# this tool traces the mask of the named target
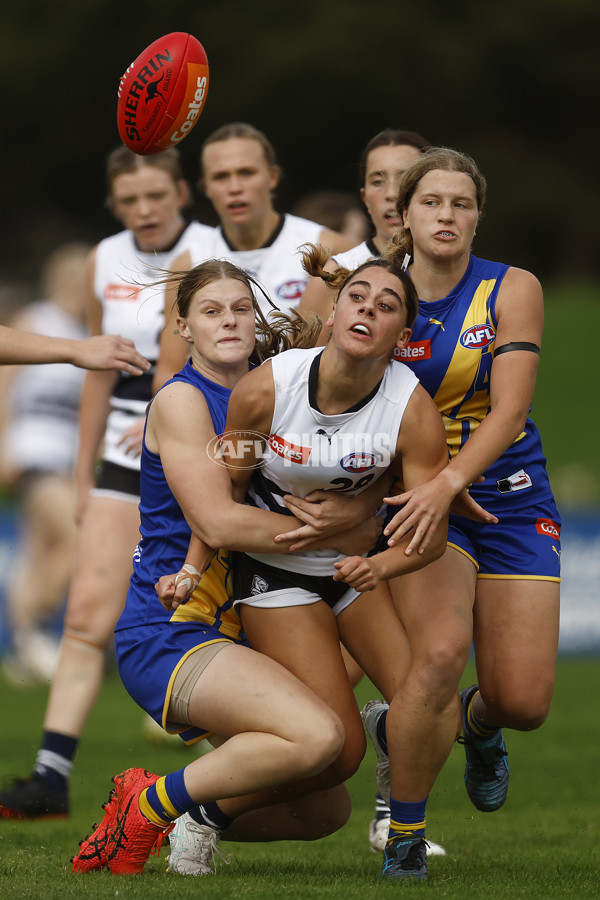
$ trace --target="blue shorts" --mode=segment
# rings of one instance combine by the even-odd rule
[[[463,517],[451,515],[448,534],[448,544],[461,552],[473,561],[480,579],[522,579],[560,582],[560,542],[561,520],[554,501],[549,500],[536,506],[498,512],[498,524],[482,524]]]
[[[242,643],[226,636],[216,628],[197,621],[190,622],[157,624],[124,629],[116,632],[115,637],[118,668],[124,686],[135,702],[169,733],[179,735],[185,743],[191,744],[203,739],[212,732],[202,728],[169,721],[167,717],[173,683],[180,666],[191,653],[204,645],[218,641],[230,643]]]

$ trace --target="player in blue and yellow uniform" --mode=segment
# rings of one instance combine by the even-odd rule
[[[239,814],[269,805],[268,826],[281,836],[315,838],[341,827],[348,815],[347,794],[341,785],[298,807],[280,785],[299,781],[299,794],[310,789],[308,780],[332,764],[343,745],[343,730],[336,714],[284,667],[240,643],[240,626],[229,601],[227,555],[203,545],[202,575],[189,569],[181,575],[198,582],[189,600],[166,612],[153,587],[164,568],[181,569],[192,531],[203,541],[207,532],[215,538],[215,547],[243,539],[252,550],[266,550],[290,519],[233,502],[228,471],[209,451],[223,430],[229,393],[249,368],[249,357],[265,346],[255,336],[255,303],[249,276],[229,262],[214,259],[180,276],[177,325],[192,354],[187,366],[159,391],[148,409],[141,467],[141,540],[135,552],[134,570],[124,612],[115,629],[119,670],[128,692],[162,725],[192,742],[210,731],[221,736],[218,748],[163,778],[136,767],[118,775],[101,824],[82,843],[73,863],[74,872],[84,872],[108,867],[114,874],[141,872],[151,849],[180,817],[197,853],[190,871],[186,840],[171,848],[170,870],[185,874],[210,872],[219,833],[204,822],[208,821],[222,830]],[[271,341],[271,349],[280,348],[285,329]],[[254,820],[255,831],[263,838],[259,820]],[[216,806],[216,798],[237,798]],[[297,330],[306,326],[298,316]]]
[[[168,712],[173,682],[179,668],[194,650],[211,642],[240,641],[241,625],[231,605],[229,587],[230,559],[227,552],[220,550],[213,556],[201,577],[194,571],[189,575],[199,582],[188,600],[173,611],[168,611],[157,601],[154,586],[167,566],[177,570],[186,554],[191,533],[184,515],[167,482],[160,456],[150,451],[144,440],[142,448],[140,519],[141,540],[134,553],[132,575],[125,608],[115,628],[119,669],[121,677],[133,699],[167,730],[179,733],[186,742],[203,739],[207,730],[193,727],[185,730],[181,724],[169,723]],[[189,362],[169,383],[186,383],[200,391],[206,402],[216,435],[224,432],[230,389],[205,377]],[[164,628],[167,624],[177,628]]]
[[[543,324],[543,299],[540,284],[531,273],[474,257],[470,247],[484,206],[486,183],[473,160],[457,151],[440,148],[428,151],[406,171],[401,183],[398,207],[405,228],[393,241],[407,256],[408,270],[419,294],[419,313],[410,341],[398,357],[412,368],[438,405],[446,426],[451,463],[428,484],[398,496],[393,502],[405,505],[386,529],[392,541],[404,536],[413,526],[432,528],[464,489],[495,518],[486,524],[451,514],[448,548],[443,557],[427,568],[391,583],[392,593],[411,646],[411,671],[401,694],[389,708],[375,702],[363,711],[365,723],[382,757],[388,746],[391,775],[391,822],[383,873],[387,878],[427,877],[423,841],[426,798],[462,724],[466,758],[465,783],[472,802],[483,812],[501,807],[508,791],[508,768],[501,726],[527,730],[539,727],[547,716],[552,696],[558,636],[560,563],[560,520],[548,480],[538,431],[529,416],[538,364]],[[473,638],[479,684],[462,691],[459,704],[458,686]],[[415,534],[409,548],[414,552],[426,546],[428,538]]]

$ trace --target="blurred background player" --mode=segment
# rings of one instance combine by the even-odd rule
[[[403,171],[431,144],[417,132],[388,128],[375,135],[367,144],[361,155],[359,164],[360,196],[372,225],[369,235],[345,253],[333,252],[334,259],[327,267],[331,272],[336,264],[352,269],[369,258],[380,256],[390,239],[402,225],[397,208],[398,187]],[[299,309],[315,311],[325,323],[331,309],[331,291],[321,279],[311,278],[302,296]],[[321,342],[325,342],[330,331],[324,328]]]
[[[350,240],[353,246],[365,241],[371,233],[370,222],[366,215],[362,204],[351,191],[319,190],[308,193],[295,204],[292,210],[293,215],[320,223],[325,228],[338,232]]]
[[[0,816],[23,818],[69,814],[68,782],[80,736],[99,691],[103,675],[106,647],[112,639],[115,623],[122,610],[132,569],[132,555],[139,538],[139,458],[145,410],[151,397],[152,369],[136,380],[123,373],[89,373],[84,383],[81,402],[78,458],[76,467],[77,517],[80,524],[76,561],[66,610],[59,662],[53,678],[44,721],[44,730],[33,773],[28,779],[16,779],[0,792]],[[198,243],[213,230],[198,223],[187,224],[182,213],[189,199],[189,188],[182,176],[177,149],[142,158],[121,146],[109,156],[107,165],[108,205],[125,230],[100,242],[89,257],[89,324],[91,332],[117,331],[132,339],[148,360],[156,361],[164,307],[162,288],[148,286],[160,279],[175,257],[181,254],[193,238]],[[102,463],[96,481],[93,476],[102,444]]]
[[[52,630],[65,599],[73,562],[75,538],[73,467],[77,448],[78,412],[84,372],[63,362],[47,366],[0,366],[0,406],[2,483],[14,494],[18,507],[19,532],[15,563],[8,576],[5,597],[7,623],[11,645],[3,664],[4,676],[17,686],[51,679],[58,656],[58,638]],[[28,304],[13,317],[10,325],[40,334],[76,340],[86,339],[88,333],[85,322],[86,303],[85,282],[86,260],[91,247],[80,242],[58,247],[47,259],[41,274],[40,295],[46,299]]]
[[[46,336],[0,324],[0,365],[65,363],[91,370],[121,370],[132,375],[139,375],[148,370],[151,365],[136,349],[132,341],[119,335],[105,334],[82,339],[76,339]]]
[[[282,175],[273,146],[262,132],[247,123],[232,123],[219,128],[206,139],[200,152],[200,175],[198,185],[211,202],[219,219],[219,224],[208,242],[192,243],[188,252],[174,261],[173,270],[186,270],[208,258],[228,259],[246,271],[259,282],[275,305],[282,310],[297,307],[308,280],[297,249],[304,243],[322,244],[330,248],[332,254],[352,247],[352,240],[315,222],[276,211],[273,197]],[[165,319],[168,323],[162,335],[156,387],[182,367],[187,351],[185,344],[175,332],[175,296],[172,289],[165,292]],[[259,290],[257,299],[264,314],[268,315],[272,307]]]

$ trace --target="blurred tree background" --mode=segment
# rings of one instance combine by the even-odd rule
[[[63,237],[100,238],[115,227],[104,207],[104,157],[118,142],[115,118],[118,77],[145,45],[172,30],[191,31],[205,44],[211,68],[211,85],[204,116],[181,149],[189,179],[196,180],[198,151],[204,135],[227,121],[247,120],[264,130],[274,142],[286,174],[279,197],[281,208],[289,208],[305,191],[323,187],[354,189],[357,185],[357,159],[363,146],[381,127],[394,126],[420,131],[434,143],[453,146],[473,154],[491,183],[487,219],[477,252],[531,268],[544,278],[588,272],[600,276],[597,157],[598,130],[600,6],[596,0],[471,0],[451,4],[437,0],[382,0],[373,7],[355,0],[222,0],[212,4],[178,0],[84,0],[24,0],[4,5],[0,18],[4,62],[3,115],[4,200],[0,268],[5,278],[31,277],[32,268]]]
[[[197,155],[204,136],[225,122],[245,119],[265,131],[277,149],[285,174],[278,196],[279,209],[287,210],[308,191],[323,188],[358,190],[357,157],[371,136],[388,125],[419,131],[435,143],[456,147],[474,156],[489,179],[488,209],[475,246],[477,254],[532,269],[551,290],[554,305],[566,296],[560,286],[586,285],[586,310],[595,312],[595,285],[600,276],[599,191],[597,170],[600,12],[599,0],[464,0],[455,4],[431,0],[381,0],[373,6],[354,0],[221,0],[212,4],[178,0],[53,0],[23,0],[3,6],[0,16],[3,57],[3,210],[0,245],[1,299],[6,307],[20,300],[18,287],[35,285],[42,260],[60,241],[74,239],[98,240],[118,227],[104,206],[104,159],[118,142],[115,118],[118,77],[147,44],[171,30],[190,31],[202,41],[209,57],[211,81],[206,109],[197,127],[180,147],[187,176],[194,183],[198,173]],[[195,214],[212,223],[206,203],[197,195]],[[591,455],[585,466],[595,469],[595,440],[577,452]],[[583,494],[600,498],[597,482]],[[548,424],[556,413],[548,398]]]

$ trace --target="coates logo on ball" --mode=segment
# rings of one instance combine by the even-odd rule
[[[209,80],[208,60],[202,44],[192,35],[175,31],[155,41],[138,56],[122,76],[118,90],[117,123],[121,140],[130,150],[141,155],[154,154],[175,146],[188,135],[198,120],[206,102]]]

